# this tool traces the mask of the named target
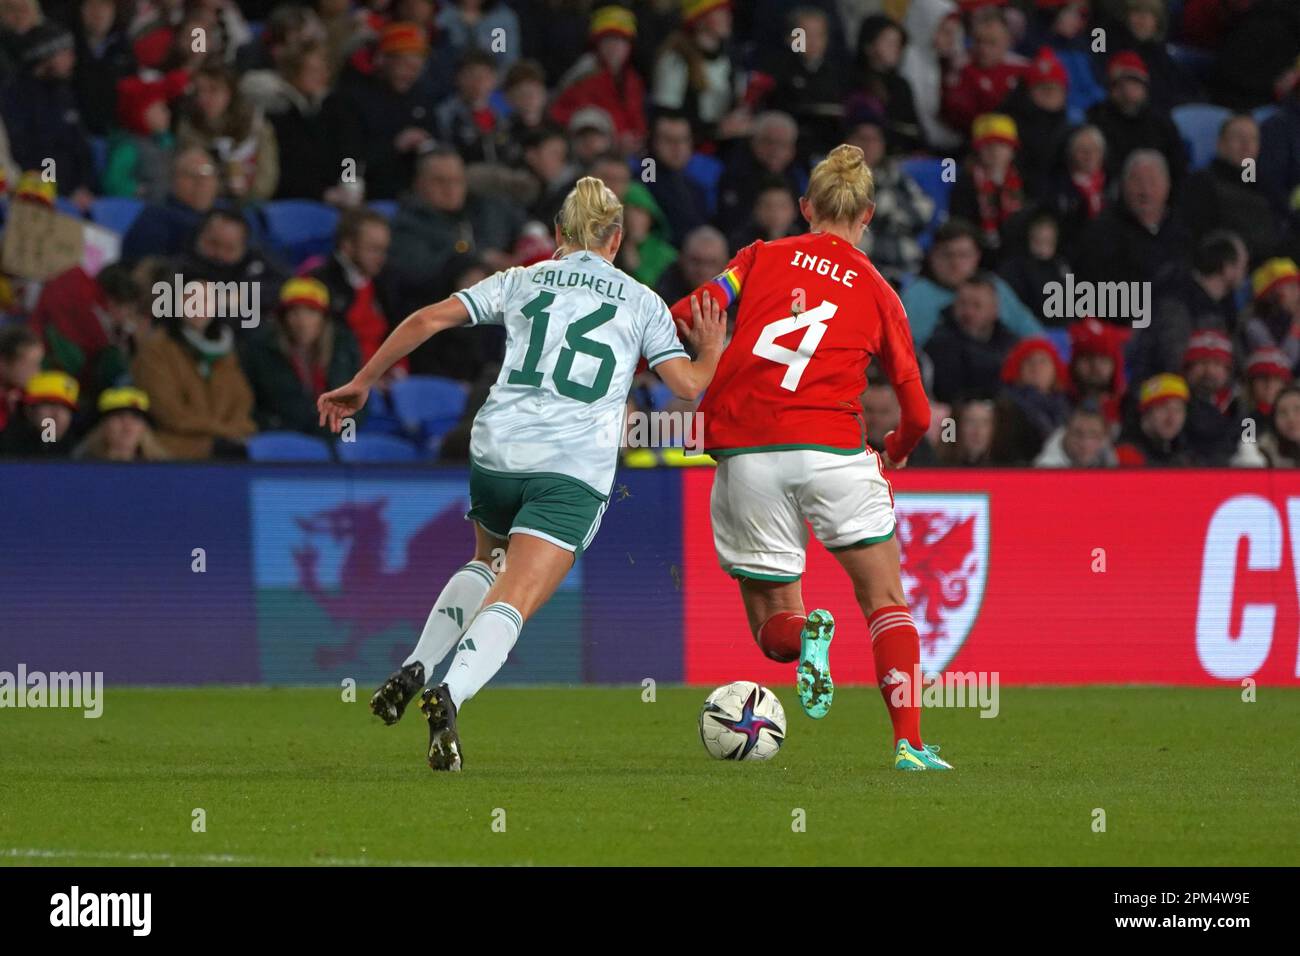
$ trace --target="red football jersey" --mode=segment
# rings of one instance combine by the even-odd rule
[[[740,250],[725,272],[703,288],[726,305],[741,297],[733,334],[702,402],[706,451],[715,454],[793,448],[864,449],[865,431],[860,400],[871,356],[878,356],[889,379],[902,398],[920,392],[920,376],[909,326],[898,295],[862,252],[843,239],[826,233],[812,233],[770,242],[758,241]],[[674,305],[674,315],[689,319],[689,297]],[[914,438],[896,452],[905,457],[914,443]]]

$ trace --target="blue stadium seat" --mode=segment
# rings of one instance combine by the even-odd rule
[[[326,204],[307,200],[280,200],[267,203],[263,210],[270,241],[296,264],[313,255],[327,253],[332,249],[334,232],[339,218],[338,210]]]
[[[61,196],[57,196],[55,200],[55,209],[60,213],[80,219],[84,217],[81,211],[69,198]]]
[[[443,435],[455,427],[463,415],[467,401],[467,392],[462,384],[454,380],[436,376],[410,376],[394,383],[390,390],[392,406],[407,434],[423,443],[429,439]]]
[[[935,231],[946,218],[950,196],[956,182],[947,182],[943,177],[944,167],[944,159],[918,157],[905,160],[901,163],[902,172],[916,181],[920,188],[935,202],[935,211],[920,240],[922,247],[928,250]]]
[[[407,462],[418,460],[421,456],[420,451],[411,442],[399,437],[385,434],[360,432],[354,436],[354,441],[337,441],[335,445],[337,456],[340,461],[354,463],[360,462],[385,463]]]
[[[91,221],[120,234],[125,234],[142,211],[145,204],[141,200],[128,197],[103,197],[93,201],[90,212]]]
[[[283,431],[270,431],[257,434],[248,439],[246,445],[250,459],[259,462],[327,462],[333,459],[331,447],[325,440],[297,432]]]
[[[1225,107],[1209,104],[1186,104],[1173,108],[1171,116],[1186,145],[1191,169],[1196,170],[1206,167],[1213,160],[1220,127],[1233,113]]]
[[[393,409],[386,391],[376,388],[371,390],[365,409],[366,413],[359,430],[372,434],[403,435],[403,430],[401,422]]]
[[[1050,341],[1063,362],[1068,363],[1070,359],[1071,350],[1069,334],[1067,328],[1046,328],[1043,336]]]
[[[701,189],[705,197],[707,215],[712,216],[717,207],[718,184],[724,169],[723,163],[715,157],[696,153],[691,158],[682,173]]]
[[[393,200],[373,200],[366,203],[369,209],[382,215],[391,221],[397,213],[398,203]]]

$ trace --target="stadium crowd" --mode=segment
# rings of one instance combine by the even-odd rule
[[[141,460],[248,457],[259,434],[293,432],[319,437],[315,397],[347,381],[405,314],[504,267],[550,256],[553,216],[577,176],[598,175],[624,200],[626,237],[616,264],[672,302],[717,275],[742,245],[806,229],[797,207],[812,164],[839,141],[861,146],[876,176],[876,210],[863,249],[902,295],[934,408],[932,432],[912,457],[913,465],[1086,467],[1123,465],[1298,466],[1300,446],[1300,2],[1284,0],[644,0],[619,4],[578,0],[316,0],[0,0],[0,184],[8,231],[25,202],[120,230],[120,258],[99,270],[80,265],[41,280],[0,273],[0,454]],[[418,442],[427,454],[463,460],[472,416],[499,371],[503,342],[499,328],[444,331],[395,368],[358,428]],[[396,400],[406,382],[429,376],[458,383],[442,426],[413,433]],[[867,438],[876,448],[899,414],[893,391],[873,367],[862,399]],[[653,375],[643,374],[630,406],[665,408]],[[184,308],[189,282],[210,294],[204,308]]]

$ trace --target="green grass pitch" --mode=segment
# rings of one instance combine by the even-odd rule
[[[697,738],[696,717],[708,688],[660,688],[653,704],[637,688],[487,688],[461,715],[466,772],[436,775],[424,765],[425,724],[415,709],[395,728],[385,728],[366,710],[367,687],[346,704],[337,689],[107,689],[103,717],[85,720],[79,711],[7,710],[0,712],[0,862],[8,864],[466,864],[1261,865],[1294,864],[1300,857],[1299,691],[1262,688],[1250,704],[1235,689],[1002,689],[999,717],[982,720],[974,710],[928,710],[924,734],[956,765],[956,773],[904,774],[891,770],[885,710],[873,688],[840,688],[833,712],[821,723],[803,717],[792,689],[779,688],[791,725],[784,749],[768,764],[710,761]],[[205,811],[207,832],[192,832],[194,809]],[[1094,809],[1105,811],[1105,832],[1094,832]],[[804,810],[806,830],[795,832],[796,809]]]

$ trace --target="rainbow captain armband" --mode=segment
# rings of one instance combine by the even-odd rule
[[[739,294],[741,286],[740,280],[734,269],[730,269],[715,277],[713,281],[722,289],[725,299],[724,307],[729,307],[735,300]]]

